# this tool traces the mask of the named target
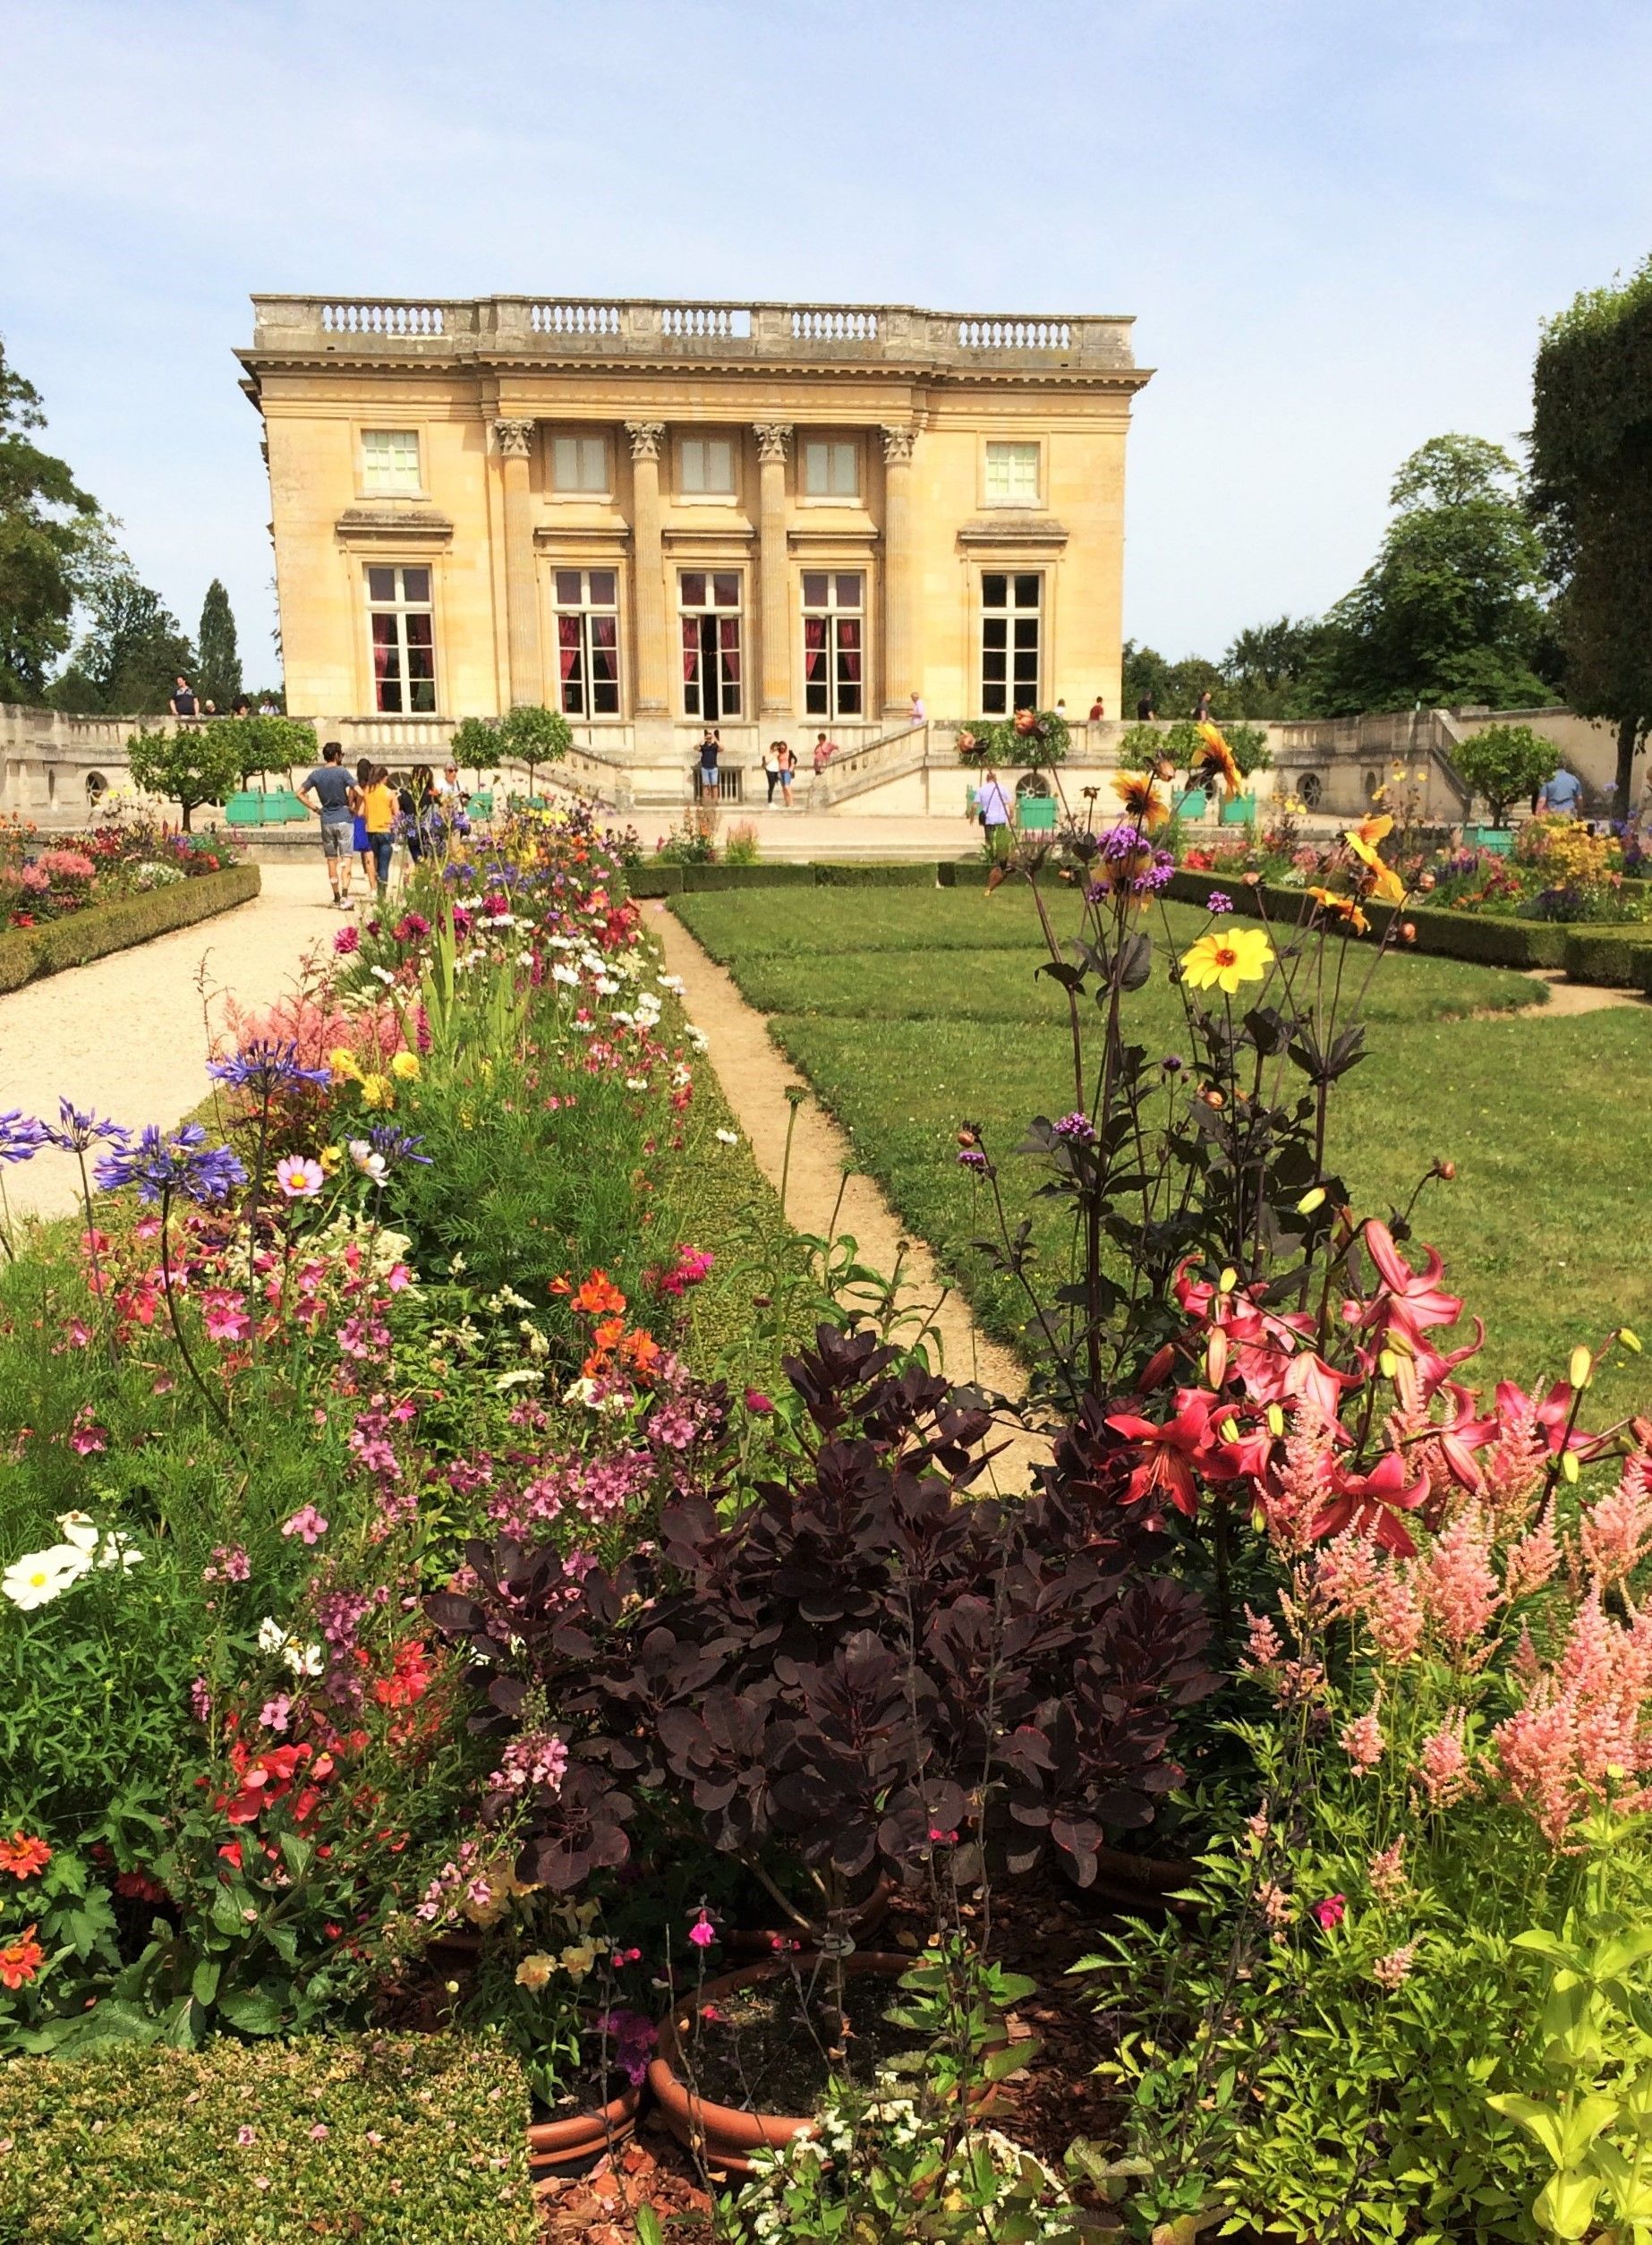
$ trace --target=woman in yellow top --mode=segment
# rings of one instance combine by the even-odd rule
[[[394,824],[396,813],[396,797],[388,784],[388,768],[379,765],[373,767],[364,787],[361,790],[362,818],[372,859],[378,900],[382,903],[387,898],[394,841]]]

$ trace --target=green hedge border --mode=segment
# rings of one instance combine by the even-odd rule
[[[625,877],[630,897],[643,900],[684,893],[783,887],[949,886],[956,866],[951,863],[923,860],[909,862],[779,863],[748,866],[707,865],[648,865],[629,869]]]
[[[259,866],[249,864],[191,877],[169,886],[86,909],[60,920],[0,935],[0,994],[10,993],[44,977],[88,963],[208,918],[258,896],[262,883]]]
[[[1474,963],[1522,969],[1564,969],[1571,979],[1620,985],[1632,983],[1643,969],[1652,975],[1652,925],[1580,928],[1564,924],[1499,918],[1409,904],[1401,909],[1368,903],[1365,909],[1375,932],[1384,935],[1396,916],[1416,927],[1416,950]],[[1183,870],[1173,875],[1165,893],[1179,901],[1203,905],[1214,890],[1230,895],[1236,911],[1294,925],[1303,913],[1304,891],[1269,883],[1247,885],[1243,877]]]

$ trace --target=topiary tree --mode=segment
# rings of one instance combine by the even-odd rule
[[[241,783],[243,773],[236,721],[226,721],[171,732],[136,731],[127,740],[127,759],[132,780],[142,790],[179,803],[184,832],[191,829],[192,810],[202,804],[222,805]]]
[[[561,762],[573,745],[572,730],[564,716],[541,706],[523,704],[499,720],[472,718],[464,720],[450,738],[456,759],[478,770],[507,757],[527,764],[529,792],[533,793],[534,774],[539,764]]]
[[[298,764],[313,764],[317,756],[317,739],[312,723],[277,715],[253,715],[226,721],[232,730],[243,779],[270,773],[289,773]]]
[[[1452,762],[1463,780],[1491,806],[1494,825],[1504,824],[1504,814],[1509,804],[1533,794],[1556,771],[1561,758],[1554,744],[1525,725],[1492,725],[1464,739],[1454,752]]]
[[[1262,727],[1247,724],[1230,724],[1222,729],[1241,777],[1248,779],[1256,773],[1270,768],[1273,761],[1265,730]]]

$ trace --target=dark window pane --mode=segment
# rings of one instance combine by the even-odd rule
[[[558,604],[575,607],[580,603],[582,585],[581,573],[576,570],[559,570],[555,573],[555,597]]]
[[[990,681],[1002,682],[1007,675],[1007,659],[1004,653],[989,651],[984,654],[984,678]]]
[[[988,684],[984,687],[983,701],[984,713],[989,715],[1001,715],[1005,713],[1006,706],[1005,689],[1001,684],[996,685]]]
[[[375,602],[393,602],[396,596],[396,573],[393,568],[374,567],[368,569],[367,573],[370,599]]]
[[[436,706],[434,685],[433,680],[414,680],[411,688],[411,709],[415,713],[433,713]]]
[[[427,613],[413,613],[404,618],[407,644],[411,646],[429,648],[432,643],[432,618]]]
[[[839,714],[844,716],[860,715],[861,710],[861,689],[858,683],[846,682],[839,687]]]
[[[984,619],[983,630],[984,646],[988,649],[1004,649],[1008,644],[1009,624],[1004,617],[989,617]]]
[[[838,626],[838,638],[840,648],[858,650],[860,645],[861,620],[857,616],[839,619]]]
[[[397,644],[396,619],[393,614],[377,613],[371,617],[371,632],[375,647],[393,647]]]
[[[684,607],[695,608],[706,605],[706,575],[703,572],[683,572],[681,578],[681,601]]]
[[[715,573],[712,579],[713,602],[718,607],[737,608],[739,604],[739,578],[737,573]]]
[[[428,568],[407,568],[402,572],[404,600],[410,602],[428,602],[430,596],[430,576]]]
[[[828,687],[823,677],[818,679],[812,677],[805,680],[805,714],[824,716],[828,714]]]
[[[992,573],[983,576],[983,601],[985,607],[991,609],[1003,609],[1007,604],[1008,578],[1003,575]]]
[[[829,579],[825,572],[805,572],[802,577],[802,596],[805,606],[822,609],[827,605]]]
[[[612,570],[592,571],[589,576],[590,599],[592,607],[613,607],[616,602],[617,576]]]
[[[619,705],[617,680],[605,680],[599,675],[593,680],[593,714],[617,715]]]
[[[390,675],[379,679],[377,689],[377,702],[379,712],[390,713],[401,713],[403,707],[401,684],[398,677]]]
[[[837,604],[839,609],[858,609],[862,603],[862,578],[858,573],[837,575],[835,582]]]
[[[617,646],[617,618],[611,614],[596,614],[589,620],[592,648],[613,648]]]
[[[1036,650],[1038,640],[1038,622],[1036,618],[1022,619],[1018,617],[1014,625],[1014,644],[1018,650],[1027,649]]]
[[[1039,605],[1041,580],[1037,574],[1018,575],[1015,578],[1015,605],[1018,608],[1035,608]]]

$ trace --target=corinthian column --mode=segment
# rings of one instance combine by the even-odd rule
[[[909,426],[886,426],[882,430],[886,474],[883,531],[883,710],[886,721],[894,721],[907,713],[909,696],[918,684],[915,676],[912,620],[911,465],[915,431]]]
[[[509,699],[512,705],[541,703],[543,696],[530,490],[530,456],[534,423],[530,419],[499,418],[493,426],[503,480],[505,561],[509,672]]]
[[[760,459],[760,557],[762,714],[789,717],[792,707],[790,629],[788,592],[787,522],[784,475],[787,448],[793,431],[789,424],[754,423]]]
[[[634,486],[633,528],[634,581],[634,634],[635,707],[639,714],[661,714],[667,713],[667,619],[663,571],[659,461],[665,424],[649,422],[626,423],[631,447]]]

